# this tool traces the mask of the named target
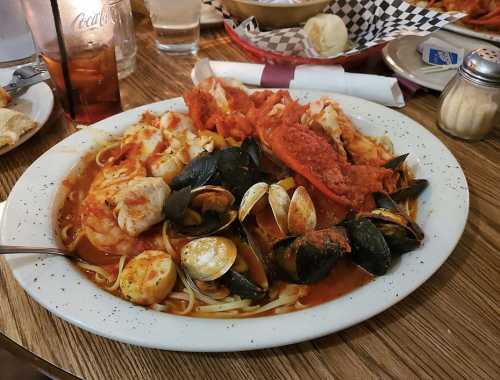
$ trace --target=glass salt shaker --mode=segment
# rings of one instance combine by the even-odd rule
[[[482,48],[473,51],[465,57],[454,78],[448,83],[441,96],[438,114],[438,124],[441,129],[454,136],[468,140],[480,140],[486,136],[500,120],[500,49],[494,48]]]

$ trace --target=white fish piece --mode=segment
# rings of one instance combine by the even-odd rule
[[[115,204],[114,212],[117,218],[117,222],[120,228],[130,236],[137,236],[162,220],[163,216],[162,210],[165,202],[171,191],[169,187],[162,178],[154,177],[136,177],[118,191],[111,201]]]
[[[139,159],[143,162],[147,161],[151,154],[155,151],[157,147],[163,140],[162,133],[160,129],[149,124],[142,123],[138,123],[128,128],[124,134],[122,142],[122,147],[132,143],[140,147],[139,148],[137,153]]]

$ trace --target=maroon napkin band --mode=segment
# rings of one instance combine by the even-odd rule
[[[286,65],[272,64],[265,64],[260,83],[261,87],[270,88],[289,88],[290,81],[294,78],[295,67]]]

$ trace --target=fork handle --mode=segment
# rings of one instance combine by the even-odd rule
[[[0,245],[0,255],[7,254],[52,254],[66,256],[71,257],[69,253],[57,248],[28,247],[22,246],[14,246]]]

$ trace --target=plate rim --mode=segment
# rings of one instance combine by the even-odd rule
[[[290,335],[267,336],[258,342],[251,341],[231,342],[229,347],[221,343],[212,343],[208,346],[204,343],[179,344],[175,342],[153,343],[129,336],[121,337],[95,327],[97,324],[79,320],[56,308],[37,294],[31,285],[24,281],[20,273],[12,268],[13,256],[3,258],[7,263],[18,283],[27,293],[43,307],[60,318],[85,330],[104,337],[125,343],[152,348],[196,352],[222,352],[251,350],[286,345],[316,338],[341,330],[368,319],[391,307],[403,299],[425,282],[437,271],[452,253],[460,240],[467,222],[469,210],[469,192],[467,182],[464,173],[455,157],[439,139],[434,136],[435,142],[454,162],[463,182],[465,213],[461,222],[456,240],[445,255],[433,265],[433,269],[427,272],[416,281],[388,301],[378,303],[367,312],[355,314],[349,321],[342,324],[329,326],[322,322],[320,329],[312,325]],[[303,317],[313,322],[318,315],[324,317],[324,313],[335,305],[341,305],[347,301],[349,306],[354,296],[366,292],[370,284],[368,284],[340,298],[321,305],[292,313],[261,318],[240,319],[234,320],[228,319],[218,320],[162,315],[165,320],[169,320],[168,324],[188,324],[214,327],[214,331],[223,331],[223,325],[227,329],[234,328],[236,332],[250,325],[267,329],[269,324],[275,327],[296,320],[303,323]],[[342,103],[342,100],[364,103],[395,116],[422,128],[424,134],[433,134],[416,121],[403,114],[372,102],[345,95],[319,91],[290,90],[294,98],[300,99],[302,94],[310,99],[322,95],[331,96]],[[84,137],[85,129],[67,137],[37,159],[17,182],[8,198],[3,219],[0,224],[0,241],[7,242],[5,235],[7,215],[13,207],[16,192],[31,170],[35,170],[39,162],[50,155],[57,149],[63,147],[69,138],[77,139],[78,134]],[[175,103],[180,103],[181,98],[175,98],[141,106],[124,112],[90,126],[91,129],[99,129],[111,122],[117,117],[127,119],[133,117],[135,121],[138,115],[146,110],[157,107],[166,110],[176,108]],[[60,257],[44,258],[57,265],[57,260],[66,260]],[[159,312],[150,311],[142,314],[146,319]],[[111,296],[118,303],[122,302],[129,304],[117,297]],[[127,306],[131,309],[146,309],[136,306]],[[344,311],[339,308],[340,315]],[[66,171],[60,180],[66,176]],[[127,125],[132,124],[129,119]]]
[[[442,27],[448,31],[467,36],[480,39],[487,41],[496,43],[500,43],[500,34],[497,34],[486,32],[477,31],[469,28],[458,23],[449,23]]]

